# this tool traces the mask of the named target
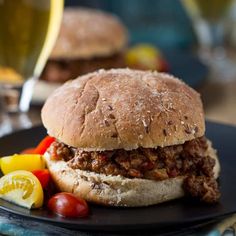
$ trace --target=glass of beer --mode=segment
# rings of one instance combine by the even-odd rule
[[[43,69],[57,37],[60,26],[64,2],[63,0],[0,0],[0,80],[1,92],[0,97],[4,99],[6,110],[13,112],[28,112],[34,85]]]
[[[201,59],[209,65],[212,70],[213,76],[218,79],[224,81],[229,80],[236,79],[235,59],[227,48],[227,36],[229,35],[230,21],[230,11],[232,4],[236,2],[233,0],[182,0],[183,5],[192,20],[195,31],[198,38],[199,46],[199,55]]]

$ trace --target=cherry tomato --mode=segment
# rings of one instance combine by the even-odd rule
[[[42,169],[44,170],[35,170],[31,172],[37,177],[41,184],[43,189],[47,188],[48,185],[50,180],[50,174],[48,170],[46,169]]]
[[[84,217],[88,216],[89,210],[86,201],[81,198],[76,197],[72,194],[71,193],[61,192],[62,193],[55,194],[48,202],[48,208],[54,213],[64,217],[71,217],[75,218],[80,217]]]
[[[34,152],[35,148],[29,148],[25,149],[22,151],[21,150],[21,154],[34,154]]]
[[[34,154],[39,154],[43,155],[49,147],[55,140],[55,138],[48,136],[46,136],[38,145],[35,149],[34,152]]]

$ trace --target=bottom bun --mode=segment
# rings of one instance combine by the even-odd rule
[[[100,174],[93,172],[70,168],[64,160],[55,161],[51,160],[49,154],[45,153],[45,159],[48,167],[53,179],[58,187],[61,191],[70,192],[79,197],[81,197],[88,201],[103,205],[120,206],[132,207],[153,205],[184,196],[184,192],[182,186],[185,176],[181,176],[160,181],[156,181],[152,180],[135,178],[133,179],[127,178],[120,176],[115,176]],[[209,141],[208,154],[217,161],[214,170],[215,178],[219,177],[220,166],[215,150],[211,147],[211,143]]]

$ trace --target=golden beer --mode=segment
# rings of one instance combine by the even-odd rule
[[[27,80],[31,77],[38,77],[42,70],[50,53],[57,36],[63,11],[63,0],[0,0],[0,67],[13,69],[15,73],[21,75],[23,80]],[[11,83],[11,80],[7,81],[7,75],[5,83]],[[4,80],[2,78],[0,82]]]

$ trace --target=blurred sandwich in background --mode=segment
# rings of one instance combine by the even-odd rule
[[[124,57],[124,51],[127,45],[127,31],[125,27],[117,17],[108,13],[92,9],[84,8],[66,8],[64,12],[63,18],[59,35],[49,59],[41,76],[41,79],[52,82],[58,82],[62,83],[68,80],[76,78],[79,75],[94,71],[101,68],[107,69],[112,68],[119,68],[125,66]]]

